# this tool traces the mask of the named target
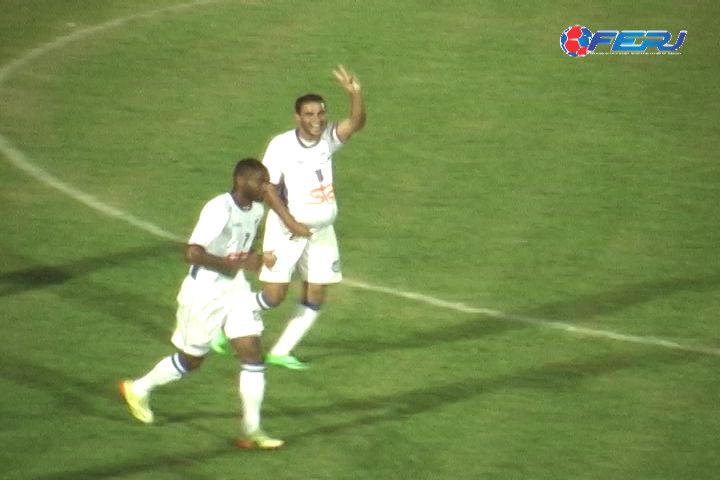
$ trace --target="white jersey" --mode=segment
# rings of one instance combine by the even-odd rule
[[[195,228],[187,243],[203,246],[209,254],[220,257],[235,253],[240,254],[246,254],[251,250],[258,226],[264,213],[264,207],[262,203],[253,202],[249,208],[243,208],[237,205],[230,193],[225,193],[214,198],[205,205]],[[242,271],[234,278],[222,274],[193,264],[190,270],[190,274],[196,281],[212,285],[218,288],[229,288],[235,282],[243,282],[250,287]]]
[[[301,141],[296,130],[291,130],[273,138],[264,155],[263,162],[270,174],[270,182],[281,186],[289,211],[297,221],[311,228],[319,229],[333,224],[338,212],[334,193],[332,163],[334,153],[344,145],[336,135],[336,124],[327,127],[317,142],[308,146]]]

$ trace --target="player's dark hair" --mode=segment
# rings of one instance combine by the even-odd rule
[[[234,168],[233,173],[233,177],[246,176],[252,173],[260,173],[267,169],[260,161],[254,158],[245,158],[239,161],[238,161]]]
[[[303,105],[307,103],[319,103],[325,106],[325,101],[323,97],[317,94],[309,93],[304,95],[297,98],[295,102],[295,112],[299,114],[301,110]]]

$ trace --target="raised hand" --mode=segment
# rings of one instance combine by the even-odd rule
[[[358,93],[361,89],[361,86],[357,78],[353,73],[348,71],[343,65],[339,65],[337,69],[333,70],[333,74],[344,90],[350,94]]]

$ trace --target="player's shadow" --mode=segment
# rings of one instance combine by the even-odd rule
[[[461,403],[481,395],[500,391],[532,389],[558,391],[575,388],[580,383],[630,368],[646,366],[654,368],[661,364],[690,363],[701,357],[694,353],[654,350],[652,354],[599,355],[576,361],[555,362],[510,374],[487,378],[467,379],[451,383],[441,384],[397,394],[347,400],[311,408],[273,405],[265,410],[265,419],[280,416],[306,419],[308,424],[319,423],[324,424],[284,438],[289,444],[302,443],[304,438],[337,434],[368,426],[380,425],[386,422],[396,422],[455,403]],[[237,449],[233,448],[229,439],[220,439],[217,447],[197,451],[193,453],[181,452],[175,454],[147,455],[131,460],[37,476],[34,480],[67,480],[79,478],[99,480],[113,478],[120,475],[133,475],[173,468],[190,466],[227,455],[238,455]],[[337,416],[355,415],[353,419],[338,422],[324,421],[326,417]],[[237,414],[233,412],[211,414],[211,417],[236,418]],[[201,414],[192,418],[196,419],[206,417]]]
[[[319,423],[325,425],[285,438],[290,442],[308,436],[330,434],[351,430],[361,426],[374,425],[389,421],[396,421],[441,408],[447,405],[464,402],[480,396],[500,391],[527,390],[558,392],[575,389],[580,383],[628,369],[647,367],[656,368],[660,365],[683,364],[699,361],[705,358],[702,354],[661,349],[653,349],[638,353],[597,355],[578,359],[550,363],[503,375],[480,378],[467,378],[451,383],[440,383],[402,393],[360,398],[312,407],[294,406],[291,401],[286,404],[280,399],[267,399],[263,417],[271,419],[279,417],[307,419],[308,423]],[[196,411],[172,416],[172,422],[185,422],[202,419],[237,419],[237,411],[217,412],[200,412]],[[326,418],[343,417],[354,415],[352,420],[327,424]]]
[[[206,449],[198,448],[192,453],[182,452],[166,454],[153,454],[152,451],[133,460],[125,460],[104,465],[56,472],[33,477],[33,480],[97,480],[132,477],[145,478],[140,475],[152,472],[161,472],[167,470],[176,472],[225,456],[237,456],[241,453],[231,443],[227,442],[222,445]],[[262,454],[267,452],[256,451],[246,451],[245,454],[257,453]],[[202,478],[197,475],[189,477],[173,477],[176,478]]]
[[[3,367],[0,371],[0,377],[8,384],[14,384],[24,387],[30,391],[41,392],[50,396],[56,401],[56,407],[46,415],[56,418],[64,415],[69,419],[85,416],[89,416],[113,420],[124,420],[125,416],[123,411],[117,408],[109,408],[105,410],[98,409],[92,400],[102,399],[106,400],[104,404],[110,406],[119,404],[119,397],[112,383],[96,382],[81,379],[67,374],[61,370],[43,365],[26,358],[20,358],[12,355],[4,354],[2,358]],[[14,404],[22,410],[21,398],[13,398],[13,389],[8,389],[4,398],[7,407],[11,412]],[[70,362],[73,356],[69,355],[62,361]]]
[[[170,298],[164,303],[150,298],[146,295],[134,293],[124,290],[119,290],[94,282],[84,279],[77,281],[77,287],[63,292],[62,296],[63,300],[79,305],[83,311],[93,311],[112,319],[122,325],[132,324],[140,328],[147,337],[168,341],[174,325],[175,306]]]
[[[0,297],[12,295],[27,291],[73,282],[72,288],[63,289],[60,294],[63,300],[77,304],[84,310],[90,310],[98,312],[125,324],[129,322],[139,326],[151,337],[164,339],[168,337],[172,322],[174,305],[170,302],[164,304],[152,300],[145,295],[134,293],[125,289],[119,289],[90,280],[90,274],[104,269],[123,267],[140,260],[170,256],[179,259],[181,250],[179,244],[171,242],[162,242],[150,246],[137,248],[106,255],[86,258],[58,266],[34,265],[21,270],[0,274]],[[22,256],[24,263],[31,264],[35,261]]]
[[[84,258],[61,265],[54,265],[40,264],[33,259],[19,255],[13,255],[24,263],[31,265],[21,270],[0,273],[0,297],[9,296],[27,291],[65,283],[72,280],[100,270],[121,266],[134,261],[172,254],[178,255],[180,251],[180,245],[174,242],[162,242],[150,246],[136,248],[100,256]]]
[[[351,356],[372,354],[387,351],[396,351],[410,349],[426,348],[452,342],[501,335],[509,331],[527,328],[527,324],[495,320],[473,315],[469,320],[449,327],[445,327],[424,331],[405,331],[400,334],[394,333],[395,339],[388,340],[389,332],[385,331],[385,338],[373,336],[369,337],[354,336],[321,341],[313,340],[311,336],[297,349],[302,357],[304,347],[307,347],[306,351],[311,350],[306,359],[311,362],[315,359],[326,357]]]
[[[689,292],[700,293],[715,290],[720,286],[720,273],[703,277],[679,278],[630,284],[619,287],[603,292],[579,296],[531,308],[520,314],[550,320],[564,320],[570,322],[576,319],[585,320],[600,316],[610,315],[634,306],[646,303],[681,292]]]
[[[370,354],[390,350],[425,348],[441,344],[499,335],[515,330],[534,327],[533,319],[574,323],[587,321],[595,317],[613,314],[634,306],[672,295],[679,292],[703,292],[715,290],[720,286],[720,274],[691,278],[679,278],[661,281],[637,283],[626,285],[602,292],[579,296],[515,312],[494,316],[490,314],[473,314],[464,322],[448,327],[443,327],[426,331],[406,331],[396,340],[389,341],[382,338],[369,338],[365,337],[339,338],[323,341],[313,341],[311,335],[303,345],[315,348],[314,357]],[[429,312],[434,307],[428,307]]]
[[[647,366],[654,368],[662,364],[683,364],[697,361],[702,358],[700,354],[662,350],[654,350],[643,354],[599,355],[572,361],[555,362],[509,374],[486,378],[466,379],[446,384],[439,384],[398,394],[348,400],[311,408],[274,406],[266,409],[265,417],[279,416],[297,418],[306,418],[313,423],[324,423],[323,417],[345,416],[355,413],[355,419],[327,424],[287,437],[288,442],[297,441],[304,437],[339,433],[349,431],[359,427],[399,421],[453,404],[467,401],[479,396],[499,391],[526,390],[550,391],[555,392],[574,389],[583,382],[628,369]]]

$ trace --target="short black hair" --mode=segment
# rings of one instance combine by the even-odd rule
[[[254,158],[245,158],[238,161],[233,170],[233,177],[243,176],[247,176],[252,173],[260,173],[266,170],[266,167],[258,160]]]
[[[321,103],[324,107],[326,103],[323,97],[317,94],[313,93],[309,93],[304,95],[297,98],[295,102],[295,112],[299,114],[301,110],[303,105],[307,103]]]

